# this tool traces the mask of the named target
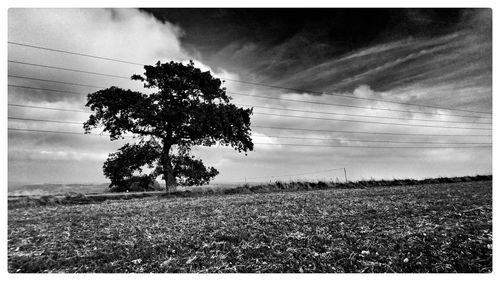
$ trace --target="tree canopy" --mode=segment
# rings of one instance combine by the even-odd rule
[[[154,66],[148,65],[144,66],[145,71],[143,75],[133,75],[131,79],[143,82],[145,88],[157,90],[149,94],[124,89],[114,86],[89,94],[86,105],[94,112],[84,124],[86,133],[97,127],[102,127],[104,132],[109,132],[111,140],[116,140],[130,134],[140,140],[132,144],[126,144],[116,152],[110,154],[103,167],[104,173],[111,181],[111,186],[122,185],[136,173],[142,173],[145,166],[151,169],[150,177],[155,178],[161,175],[168,189],[178,184],[187,185],[197,185],[207,183],[217,175],[218,171],[212,167],[206,167],[201,160],[191,155],[191,147],[196,146],[211,146],[217,144],[232,147],[239,152],[246,152],[254,150],[251,137],[250,118],[253,109],[239,108],[230,102],[221,80],[213,77],[209,71],[203,72],[191,61],[186,65],[172,61],[168,63],[157,62]]]

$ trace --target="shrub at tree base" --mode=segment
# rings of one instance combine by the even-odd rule
[[[124,180],[119,183],[110,183],[110,192],[125,192],[129,191],[129,192],[152,191],[158,191],[162,189],[157,181],[148,176],[134,176]]]

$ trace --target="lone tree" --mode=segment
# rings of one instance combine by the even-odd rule
[[[172,61],[168,63],[157,62],[154,66],[146,65],[144,76],[134,74],[130,79],[144,82],[144,88],[156,90],[156,92],[149,94],[112,87],[89,94],[86,105],[94,112],[84,124],[85,133],[89,133],[92,128],[102,127],[104,132],[109,132],[111,141],[123,138],[127,132],[140,140],[136,143],[126,144],[116,152],[110,154],[103,167],[104,173],[111,181],[110,187],[124,185],[137,172],[141,173],[145,166],[153,171],[149,176],[153,179],[161,175],[165,181],[167,192],[176,185],[197,185],[207,183],[217,175],[218,171],[212,167],[206,167],[203,162],[190,154],[193,145],[211,146],[218,143],[227,146],[231,146],[239,152],[253,151],[253,144],[250,135],[250,117],[252,109],[239,108],[230,102],[230,98],[226,94],[225,88],[221,87],[222,81],[195,67],[192,61],[186,65]]]

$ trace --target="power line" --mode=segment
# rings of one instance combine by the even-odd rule
[[[306,113],[323,114],[334,115],[345,116],[360,117],[364,117],[384,119],[404,120],[417,121],[435,122],[446,123],[454,123],[475,124],[493,124],[488,122],[474,122],[460,121],[438,120],[427,119],[409,118],[394,117],[376,116],[372,115],[350,114],[340,113],[321,111],[316,111],[302,110],[285,108],[271,107],[262,106],[245,104],[235,103],[235,105],[240,106],[259,108],[265,109],[280,110],[284,111],[301,112]]]
[[[266,145],[270,145],[289,146],[293,146],[314,147],[331,147],[335,148],[346,147],[367,148],[416,148],[414,149],[421,148],[481,148],[492,147],[492,145],[472,146],[364,146],[342,145],[321,145],[299,144],[277,143],[255,143],[253,144]]]
[[[352,105],[348,105],[332,103],[319,102],[300,100],[291,99],[275,97],[264,96],[247,94],[232,92],[231,90],[226,92],[235,95],[253,97],[268,99],[281,100],[295,102],[313,104],[325,105],[345,107],[365,109],[374,110],[388,111],[408,113],[427,114],[433,115],[452,116],[456,117],[479,118],[487,118],[491,119],[493,117],[486,117],[466,115],[447,114],[441,113],[435,113],[416,111],[401,110],[384,108],[372,107],[368,107]]]
[[[241,106],[249,106],[258,108],[278,110],[309,113],[326,114],[333,115],[346,116],[361,117],[365,117],[383,119],[405,120],[418,121],[424,121],[446,123],[483,124],[492,124],[485,122],[478,122],[456,121],[440,120],[403,118],[399,117],[389,117],[368,115],[356,114],[337,113],[331,112],[313,111],[292,109],[272,107],[267,107],[255,105],[235,104]],[[39,81],[58,83],[72,85],[83,86],[95,88],[104,88],[106,87],[74,83],[52,80],[34,78],[22,76],[13,75],[9,75],[9,77],[19,78],[23,79]],[[28,87],[15,85],[9,85],[15,87],[22,87],[30,89],[43,90],[60,92],[64,92],[63,91],[48,89]],[[453,116],[465,117],[480,118],[491,118],[489,117],[463,116],[461,115],[450,115]],[[424,113],[427,114],[433,114],[431,113]]]
[[[25,62],[16,61],[12,60],[8,60],[8,62],[13,63],[31,66],[46,68],[74,72],[88,74],[102,76],[117,78],[125,79],[130,80],[130,77],[114,75],[102,73],[88,71],[76,69],[51,66],[46,65],[29,63]]]
[[[373,142],[396,143],[410,143],[433,144],[488,144],[486,143],[453,143],[431,142],[417,142],[395,141],[386,141],[368,140],[364,140],[342,139],[335,139],[315,138],[301,137],[281,136],[269,136],[267,137],[281,138],[294,139],[327,140],[351,141],[368,142]],[[41,122],[58,123],[76,125],[81,125],[84,123],[69,121],[50,120],[30,118],[12,117],[10,116],[7,118],[12,120],[29,121]],[[264,137],[262,136],[253,136],[256,137]]]
[[[320,140],[325,140],[348,141],[371,142],[396,143],[420,144],[460,144],[464,145],[481,144],[491,144],[489,143],[467,143],[445,142],[429,142],[407,141],[397,141],[375,140],[364,140],[356,139],[322,138],[295,137],[283,136],[266,136],[272,138],[296,139]],[[18,131],[36,132],[49,133],[71,134],[78,135],[86,135],[105,136],[109,136],[109,134],[81,133],[76,132],[60,131],[43,130],[33,129],[27,129],[9,128],[9,130]],[[261,138],[264,136],[251,136],[254,138]],[[128,136],[124,135],[127,137],[131,137],[133,136]]]
[[[366,98],[353,96],[349,96],[340,94],[320,92],[302,89],[277,86],[260,83],[254,82],[250,82],[232,79],[228,79],[224,78],[226,80],[239,83],[248,84],[266,87],[273,88],[289,90],[299,92],[316,94],[323,95],[328,95],[354,99],[361,100],[366,100],[382,102],[389,103],[397,104],[414,106],[448,110],[453,111],[459,111],[473,113],[483,114],[487,114],[491,115],[493,113],[487,112],[475,111],[459,109],[443,107],[439,107],[435,106],[418,104],[401,102],[385,100],[384,99]]]
[[[351,139],[337,138],[324,138],[306,137],[284,136],[278,136],[271,135],[267,136],[251,136],[254,138],[270,138],[293,139],[316,140],[321,140],[328,141],[332,140],[335,141],[348,141],[365,142],[369,142],[392,143],[398,143],[419,144],[473,144],[490,144],[492,143],[478,142],[468,143],[446,142],[435,142],[413,141],[402,141],[374,140]]]
[[[345,145],[320,145],[298,144],[291,144],[285,143],[287,144],[264,143],[254,142],[254,144],[263,145],[269,145],[292,146],[315,147],[327,147],[338,148],[345,147],[368,148],[378,148],[382,149],[383,148],[387,149],[398,148],[408,148],[412,149],[421,148],[435,148],[433,149],[440,148],[482,148],[491,147],[491,145],[477,146],[367,146]],[[15,128],[8,128],[8,130],[20,131],[31,132],[52,133],[67,134],[71,134],[86,135],[83,134],[72,132],[40,130],[21,129]]]
[[[485,135],[457,134],[430,134],[408,133],[398,133],[378,132],[356,131],[334,130],[309,129],[300,128],[278,127],[262,126],[254,125],[251,127],[258,128],[274,129],[291,130],[323,132],[344,133],[372,134],[383,135],[402,135],[425,136],[456,136],[469,137],[488,136],[492,135]],[[63,121],[54,120],[38,119],[30,118],[12,117],[8,117],[8,119],[28,121],[43,122],[60,123],[80,125],[83,125],[83,122]]]
[[[428,127],[435,128],[458,129],[481,130],[492,130],[490,129],[486,128],[482,128],[460,127],[452,127],[446,126],[428,125],[412,124],[392,123],[372,121],[354,120],[342,119],[328,118],[310,117],[306,117],[287,115],[276,114],[264,113],[258,113],[258,114],[274,116],[285,117],[291,117],[303,119],[313,119],[318,120],[337,121],[344,122],[365,123],[385,125],[403,126],[416,127]]]
[[[395,101],[391,100],[370,98],[359,97],[353,96],[348,96],[340,94],[328,93],[321,92],[303,89],[279,86],[255,82],[250,82],[241,80],[219,77],[219,79],[240,83],[253,85],[271,88],[281,89],[293,91],[304,92],[323,95],[329,95],[361,100],[368,100],[389,103],[411,106],[425,107],[437,109],[443,109],[453,111],[458,111],[491,115],[491,112],[485,112],[468,110],[428,105]],[[32,45],[9,41],[8,40],[8,44],[40,49],[50,51],[63,53],[110,61],[124,63],[134,65],[143,66],[149,64],[142,64],[140,63],[122,60],[87,54],[68,51],[63,50]],[[113,77],[124,78],[119,76],[111,76]],[[96,74],[89,72],[85,72],[91,74]],[[128,77],[125,78],[129,79]]]
[[[64,134],[77,135],[84,136],[88,135],[97,136],[110,136],[109,134],[105,134],[87,133],[83,133],[64,131],[42,130],[36,129],[28,129],[10,128],[9,126],[8,130],[15,131],[30,132],[49,133]],[[134,136],[126,135],[121,135],[124,137],[132,137]]]
[[[256,125],[252,125],[253,128],[275,129],[286,130],[306,131],[315,132],[343,133],[363,134],[386,135],[398,135],[421,136],[442,136],[465,137],[491,137],[491,134],[482,134],[478,135],[466,134],[438,134],[416,133],[400,133],[380,132],[358,131],[334,130],[315,129],[305,128],[300,128],[280,127],[266,126]]]
[[[71,112],[92,113],[91,111],[87,111],[83,110],[66,108],[57,108],[47,107],[33,106],[14,104],[9,103],[8,105],[11,106],[29,108],[41,109],[50,110],[54,110]],[[335,120],[339,120],[337,119],[318,118],[306,116],[293,116],[293,117],[309,119],[314,119]],[[267,113],[255,112],[257,114],[282,116],[287,117],[288,115],[271,114]],[[348,116],[371,117],[373,116],[356,115],[352,115],[348,114]],[[448,121],[430,120],[426,120],[425,121],[444,122],[448,123]],[[451,124],[452,123],[475,123],[473,122],[457,122],[449,121]],[[415,119],[402,119],[405,120],[410,120],[423,121],[425,120]],[[415,124],[415,126],[429,127],[430,126],[424,125]],[[393,124],[398,125],[397,123],[382,123],[385,124]],[[478,122],[478,124],[492,124],[490,123],[482,123]],[[253,106],[251,105],[239,105],[242,106]],[[444,128],[454,128],[452,127],[443,127]],[[313,111],[304,111],[307,112],[315,112]],[[408,125],[406,124],[399,124],[402,125]],[[346,119],[341,121],[347,121]],[[255,107],[260,107],[259,105]],[[267,108],[266,106],[262,108]],[[343,115],[342,113],[338,115]],[[394,119],[399,119],[398,117]],[[370,122],[369,120],[365,122]]]
[[[81,135],[86,135],[86,134],[82,132],[83,133],[64,131],[60,131],[44,130],[32,129],[28,129],[10,128],[9,126],[8,130],[14,131],[31,132],[50,133],[64,134]],[[92,135],[101,136],[98,134],[91,133],[87,135]]]
[[[275,97],[269,97],[253,95],[239,93],[231,92],[226,92],[228,93],[236,95],[254,97],[269,99],[283,100],[288,101],[304,103],[317,104],[336,106],[345,107],[359,108],[373,110],[379,110],[400,112],[409,113],[415,113],[436,115],[440,115],[461,117],[482,118],[492,118],[490,117],[465,116],[463,115],[452,115],[448,114],[432,113],[423,112],[409,111],[391,109],[370,107],[365,107],[359,106],[338,104],[317,102],[299,100],[279,98]],[[52,89],[32,87],[18,85],[8,84],[8,86],[13,87],[29,89],[48,91],[52,92],[61,93],[65,93],[81,95],[85,95],[85,93],[76,92],[68,91],[64,91]]]
[[[466,115],[449,114],[441,113],[434,113],[419,111],[400,110],[394,109],[383,108],[360,106],[350,105],[330,103],[318,102],[307,101],[301,100],[288,99],[275,97],[262,96],[238,93],[230,91],[225,91],[234,95],[247,96],[261,98],[299,102],[313,104],[318,104],[335,106],[355,108],[359,108],[373,110],[377,110],[388,111],[409,113],[428,114],[434,115],[453,116],[459,117],[480,118],[492,118],[490,117],[486,117]],[[36,64],[29,63],[9,60],[9,62],[41,67],[76,72],[97,75],[119,78],[130,80],[130,77],[113,75],[103,73],[91,72],[82,70],[65,68]]]
[[[44,122],[57,123],[66,124],[79,125],[83,125],[83,122],[64,121],[56,120],[48,120],[42,119],[28,118],[14,117],[8,116],[8,119],[14,120],[27,121]]]
[[[39,90],[52,92],[61,93],[65,93],[77,95],[81,95],[82,96],[86,94],[84,93],[76,92],[59,90],[53,89],[41,88],[26,86],[18,85],[8,84],[9,87],[24,88],[24,89]]]
[[[8,106],[20,107],[27,108],[41,109],[52,110],[61,111],[72,112],[89,113],[93,113],[90,111],[74,109],[62,108],[44,107],[38,106],[33,106],[17,104],[8,103]]]
[[[489,128],[483,128],[461,127],[454,127],[446,126],[430,125],[412,124],[392,123],[372,121],[355,120],[345,119],[327,118],[315,117],[299,116],[287,115],[267,113],[263,113],[259,112],[258,114],[273,116],[285,117],[305,119],[324,120],[339,121],[344,122],[367,123],[373,124],[390,125],[398,126],[421,127],[441,128],[452,129],[459,129],[482,130],[492,130]]]
[[[102,56],[98,56],[87,54],[75,52],[72,52],[63,50],[44,47],[39,46],[35,45],[25,44],[16,42],[8,41],[8,45],[9,44],[21,46],[39,49],[56,52],[68,54],[81,56],[110,61],[124,63],[133,65],[144,66],[145,64],[116,59],[103,57]]]
[[[52,80],[36,78],[23,76],[13,75],[8,75],[8,77],[10,77],[22,79],[39,81],[57,83],[71,85],[88,87],[92,88],[96,88],[103,89],[107,87],[101,86],[97,86],[85,84],[75,83],[67,82]]]

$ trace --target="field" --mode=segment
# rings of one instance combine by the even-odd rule
[[[221,195],[181,198],[151,197],[138,199],[106,201],[92,204],[40,206],[8,209],[8,271],[13,272],[492,272],[492,181],[470,182],[345,189],[283,191],[266,193]]]

